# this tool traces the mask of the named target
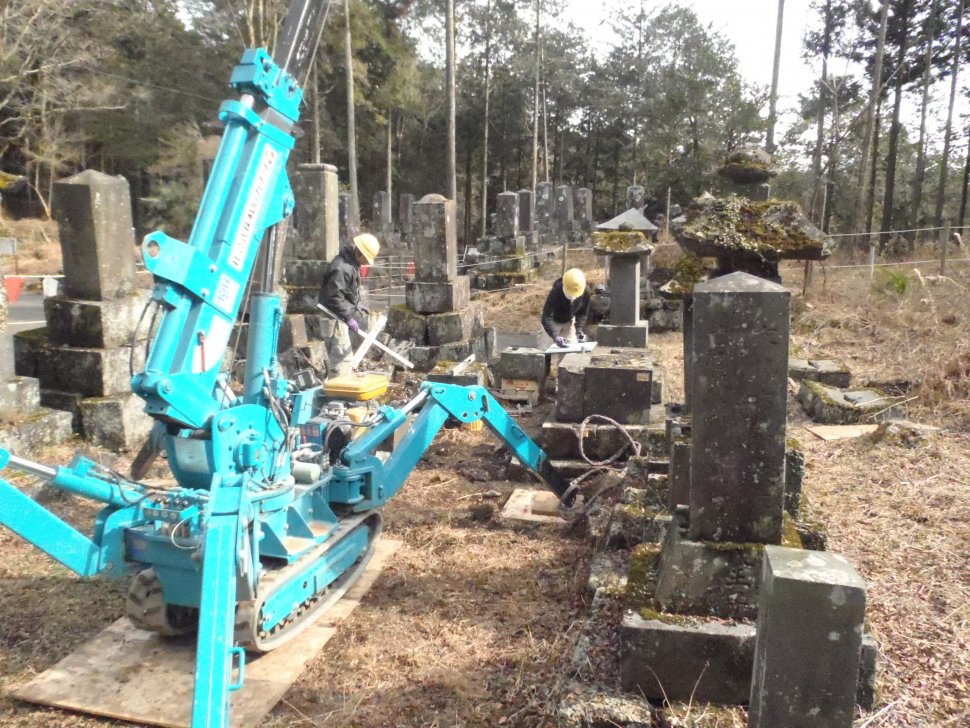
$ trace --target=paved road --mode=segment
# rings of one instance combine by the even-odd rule
[[[5,334],[9,335],[21,331],[45,326],[43,302],[44,296],[40,293],[23,292],[16,303],[10,304],[7,330]]]

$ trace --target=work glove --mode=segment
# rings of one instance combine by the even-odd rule
[[[558,347],[565,348],[569,345],[565,337],[560,336],[555,338],[555,343]]]
[[[360,325],[355,318],[352,318],[347,321],[347,325],[350,331],[356,334],[360,334]]]
[[[369,308],[365,305],[361,303],[357,305],[357,310],[366,317],[370,314]]]
[[[577,334],[577,341],[580,343],[586,342],[588,337],[587,336],[585,332],[581,330],[578,330],[576,336]]]

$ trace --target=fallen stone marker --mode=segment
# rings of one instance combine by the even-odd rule
[[[877,389],[844,390],[809,380],[803,380],[797,396],[805,411],[814,421],[824,424],[843,425],[892,419],[898,419],[902,413],[899,404],[903,398],[889,396]]]

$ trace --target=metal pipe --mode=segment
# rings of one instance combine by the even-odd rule
[[[406,415],[424,403],[429,397],[429,390],[423,390],[400,409],[400,412]]]
[[[57,473],[57,469],[10,454],[9,457],[9,465],[17,470],[43,479],[48,481],[53,480]]]

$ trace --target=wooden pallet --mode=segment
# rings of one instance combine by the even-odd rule
[[[11,693],[13,697],[24,701],[142,724],[179,728],[190,727],[195,667],[195,638],[164,639],[155,634],[136,629],[127,618],[121,618],[48,670]],[[231,694],[231,726],[256,726],[275,705],[337,630],[336,624],[350,614],[373,584],[401,542],[384,538],[378,545],[369,565],[344,597],[317,623],[308,628],[298,637],[274,651],[260,655],[247,655],[244,688]]]

